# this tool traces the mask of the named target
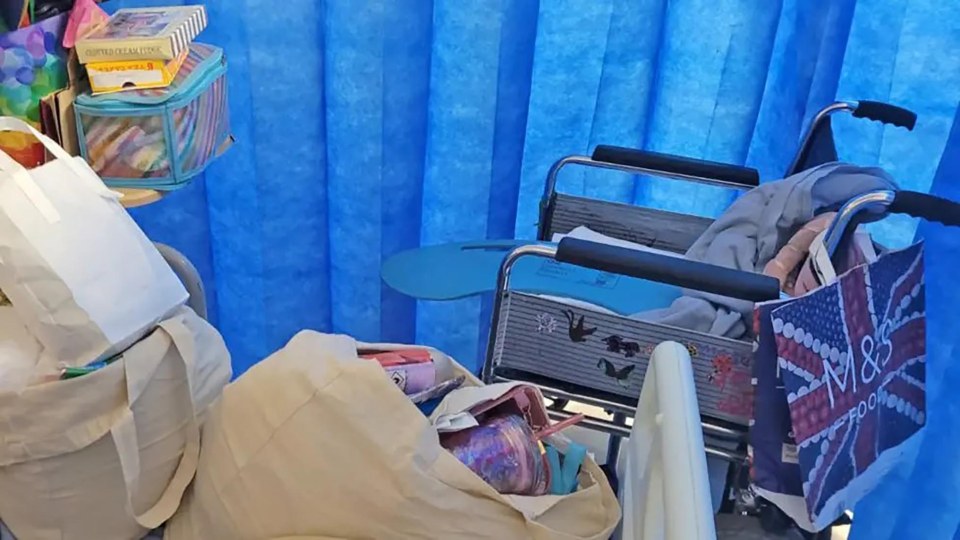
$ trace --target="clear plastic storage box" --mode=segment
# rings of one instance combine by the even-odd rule
[[[96,96],[86,94],[78,97],[75,104],[81,153],[107,184],[116,187],[136,187],[166,190],[176,189],[204,170],[227,146],[230,140],[225,57],[221,49],[210,45],[193,42],[188,56],[170,87],[156,90],[136,90]]]

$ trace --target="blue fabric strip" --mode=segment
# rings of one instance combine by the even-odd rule
[[[329,215],[330,257],[330,285],[332,306],[332,329],[336,332],[351,333],[361,339],[371,339],[379,334],[381,326],[379,265],[383,231],[381,225],[385,200],[383,191],[384,127],[384,2],[379,0],[359,3],[342,0],[332,0],[324,3],[323,23],[325,32],[324,85],[326,105]],[[368,24],[354,24],[359,17]]]
[[[381,234],[380,261],[401,250],[419,246],[422,217],[423,185],[429,97],[433,7],[429,1],[406,0],[384,2],[383,63],[383,130]],[[416,339],[416,302],[381,284],[380,319],[380,339],[390,342],[409,343]],[[372,270],[379,274],[379,263]]]
[[[439,0],[434,3],[433,56],[430,75],[431,79],[421,237],[422,245],[431,245],[460,239],[483,238],[487,234],[497,107],[501,32],[504,14],[499,1],[487,0],[465,4],[456,0]],[[473,364],[478,346],[479,299],[474,298],[450,303],[420,303],[417,319],[417,341],[436,346],[468,364]]]
[[[250,57],[257,47],[256,43],[248,40],[247,18],[232,2],[221,0],[206,3],[210,25],[202,37],[224,48],[229,63],[228,88],[232,130],[238,142],[225,157],[213,163],[206,173],[211,242],[219,310],[219,327],[232,353],[235,377],[271,352],[267,334],[265,311],[267,305],[263,245],[260,229],[262,225],[262,203],[259,196],[258,157],[254,150],[257,146],[253,100]],[[156,211],[152,205],[148,210]]]
[[[602,144],[623,146],[631,148],[643,148],[657,69],[657,54],[660,48],[663,14],[666,3],[662,0],[639,2],[628,0],[615,0],[612,7],[606,40],[599,91],[590,130],[587,152]],[[594,169],[589,169],[584,174],[584,195],[591,197],[620,202],[629,203],[634,200],[636,188],[636,176]]]
[[[664,19],[663,41],[660,51],[655,103],[647,128],[647,148],[657,151],[739,164],[746,160],[749,143],[758,113],[778,18],[776,9],[753,9],[740,2],[717,2],[710,0],[686,0],[670,3]],[[661,181],[644,181],[638,187],[636,202],[670,210],[716,217],[727,205],[734,195],[726,191],[687,183]]]
[[[529,109],[515,230],[517,238],[535,238],[538,219],[538,207],[547,173],[552,163],[568,154],[580,154],[588,152],[590,129],[595,112],[611,15],[612,0],[553,0],[541,3],[537,31]],[[568,168],[560,179],[559,190],[576,194],[583,194],[583,169]]]
[[[806,113],[812,114],[833,101],[841,65],[830,61],[839,53],[842,59],[843,45],[836,49],[839,39],[845,43],[850,17],[844,16],[843,7],[852,5],[852,1],[833,2],[829,0],[787,0],[783,5],[761,105],[750,145],[747,164],[758,169],[766,181],[782,178],[798,152],[802,132],[812,118],[805,117]]]
[[[844,67],[837,94],[846,99],[872,99],[891,102],[914,110],[918,115],[917,127],[913,132],[868,121],[840,118],[835,125],[840,158],[857,163],[877,164],[887,169],[903,188],[924,191],[928,189],[947,138],[960,95],[960,56],[938,53],[953,48],[960,33],[960,6],[936,0],[859,0],[844,61]],[[916,221],[903,217],[896,217],[870,226],[880,242],[898,246],[906,245],[913,239]]]
[[[952,285],[956,272],[956,261],[960,259],[960,235],[956,228],[949,229],[937,224],[923,223],[918,234],[925,240],[927,299],[927,425],[922,433],[924,437],[915,461],[902,464],[891,472],[855,510],[855,520],[850,540],[884,540],[950,538],[960,521],[960,501],[956,496],[956,486],[960,484],[960,463],[957,459],[956,449],[960,443],[960,405],[955,397],[955,389],[960,383],[960,366],[957,362],[960,342],[957,337],[956,307],[960,302],[960,289]],[[951,133],[931,187],[931,193],[960,202],[960,114],[957,110]]]

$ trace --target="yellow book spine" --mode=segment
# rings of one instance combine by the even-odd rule
[[[136,60],[92,63],[86,65],[91,88],[94,94],[101,94],[133,89],[163,88],[171,84],[187,56],[188,51],[184,51],[178,58],[169,61],[161,60]]]
[[[138,60],[146,58],[165,60],[175,59],[173,48],[173,40],[167,36],[159,38],[112,40],[81,40],[76,43],[76,50],[79,60],[83,64],[130,60]]]

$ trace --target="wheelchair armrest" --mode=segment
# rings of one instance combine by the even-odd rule
[[[760,179],[759,173],[756,169],[734,165],[665,154],[650,151],[605,145],[598,145],[591,156],[594,161],[639,168],[654,171],[658,171],[696,178],[712,179],[735,184],[746,187],[755,187],[759,185]]]
[[[780,297],[780,285],[778,280],[772,277],[689,260],[682,258],[634,250],[567,237],[560,241],[556,254],[557,261],[617,274],[627,275],[691,289],[754,302],[774,300]]]

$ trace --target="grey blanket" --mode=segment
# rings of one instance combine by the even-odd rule
[[[869,191],[881,189],[897,189],[893,179],[882,169],[861,167],[840,163],[828,163],[779,181],[766,183],[741,196],[705,232],[686,253],[688,259],[756,273],[760,273],[798,229],[822,212],[836,209],[849,199]],[[753,306],[750,302],[692,290],[685,290],[684,295],[667,308],[635,314],[635,318],[732,338],[742,338],[749,332],[745,321],[749,321]]]

